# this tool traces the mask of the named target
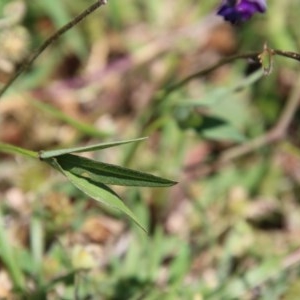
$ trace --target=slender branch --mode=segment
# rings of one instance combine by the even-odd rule
[[[197,72],[190,75],[176,83],[166,88],[163,95],[164,97],[170,94],[174,91],[180,88],[185,85],[192,80],[206,75],[220,67],[233,61],[239,59],[247,59],[258,60],[259,56],[261,53],[261,51],[258,52],[242,53],[223,58],[220,61],[213,65],[203,70],[197,71]],[[283,56],[289,58],[299,61],[300,61],[300,54],[294,52],[278,50],[273,49],[269,49],[272,54],[275,55]]]
[[[220,67],[233,61],[239,59],[250,59],[257,60],[260,53],[261,52],[249,52],[251,53],[246,53],[238,54],[223,58],[213,65],[203,70],[197,71],[197,72],[190,75],[167,88],[164,91],[163,97],[167,96],[176,90],[182,87],[188,83],[189,82],[195,79],[206,75]]]
[[[300,54],[293,52],[288,51],[276,50],[275,49],[271,50],[273,53],[274,54],[282,56],[293,59],[299,61],[300,61]]]
[[[20,67],[0,91],[0,99],[8,89],[22,73],[28,69],[42,52],[50,45],[53,43],[65,33],[84,19],[102,5],[106,4],[106,0],[99,0],[94,3],[68,23],[61,28],[51,36],[38,48],[29,56],[24,60]]]

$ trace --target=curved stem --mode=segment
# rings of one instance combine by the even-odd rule
[[[227,57],[224,58],[219,61],[211,66],[203,70],[197,71],[197,72],[190,75],[176,83],[166,88],[164,92],[163,97],[168,96],[169,94],[185,85],[192,80],[202,76],[204,76],[215,70],[220,67],[233,61],[239,59],[252,59],[257,60],[260,53],[261,52],[251,52],[249,53],[243,53],[234,55]]]

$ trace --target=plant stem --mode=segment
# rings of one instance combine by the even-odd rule
[[[277,50],[275,49],[270,51],[274,52],[273,53],[277,55],[286,57],[292,59],[299,61],[300,61],[300,54],[298,53],[287,51]]]
[[[9,144],[4,143],[0,143],[0,152],[14,154],[19,154],[33,158],[39,158],[38,152],[36,152],[26,149]]]
[[[99,0],[94,3],[68,23],[61,28],[52,35],[38,48],[29,55],[23,62],[20,67],[4,86],[0,91],[0,99],[3,95],[19,76],[26,70],[30,67],[37,58],[47,47],[53,43],[65,33],[84,19],[102,5],[106,4],[106,0]]]
[[[250,59],[257,60],[260,53],[261,52],[252,52],[248,53],[243,53],[234,55],[227,57],[224,58],[219,61],[211,66],[202,70],[196,72],[192,74],[172,85],[164,90],[163,96],[161,98],[168,96],[174,91],[178,90],[192,80],[206,75],[220,67],[233,61],[239,59]]]

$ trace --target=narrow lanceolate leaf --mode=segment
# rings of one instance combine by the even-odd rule
[[[43,150],[39,152],[39,156],[41,160],[66,154],[71,153],[77,153],[93,151],[113,147],[120,145],[136,142],[138,142],[146,139],[146,137],[142,137],[144,138],[132,139],[133,140],[118,141],[105,143],[101,143],[87,146],[70,148],[45,151],[43,151]]]
[[[118,195],[106,185],[100,182],[96,182],[91,179],[74,174],[70,171],[62,168],[55,158],[48,161],[52,166],[54,166],[62,172],[70,181],[74,185],[83,192],[92,198],[107,206],[117,209],[124,213],[131,219],[141,228],[146,231],[144,227],[141,224],[136,217],[131,211],[124,203]]]
[[[76,155],[68,154],[67,154],[56,157],[57,162],[63,170],[67,171],[77,176],[91,180],[94,182],[105,184],[127,186],[161,187],[173,186],[176,182],[146,173],[114,165],[104,163],[82,157]]]

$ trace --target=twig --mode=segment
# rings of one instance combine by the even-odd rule
[[[300,54],[293,52],[288,51],[276,50],[274,49],[272,50],[273,54],[282,56],[293,59],[299,61],[300,61]]]
[[[51,36],[38,48],[29,56],[24,60],[20,67],[0,91],[0,99],[8,89],[22,73],[30,67],[37,58],[47,47],[53,43],[65,33],[84,19],[102,5],[106,4],[106,0],[99,0],[94,3],[68,23],[61,28]]]
[[[190,75],[176,83],[166,88],[164,92],[163,97],[169,96],[173,91],[177,90],[185,85],[192,80],[206,75],[210,73],[218,68],[235,60],[240,59],[249,59],[258,60],[258,55],[259,57],[260,52],[249,52],[251,53],[246,53],[238,54],[223,58],[215,64],[203,70],[197,71],[197,72]]]
[[[206,75],[220,67],[233,61],[239,59],[247,59],[258,60],[259,62],[259,57],[261,53],[261,51],[259,52],[254,52],[238,54],[223,58],[218,62],[210,67],[192,74],[180,81],[166,88],[163,95],[165,97],[172,93],[174,91],[180,88],[185,85],[192,80]],[[277,55],[282,56],[299,61],[300,61],[300,54],[294,52],[278,50],[273,49],[269,49],[270,53],[273,55]]]

